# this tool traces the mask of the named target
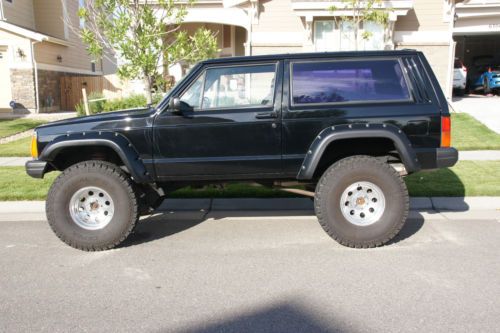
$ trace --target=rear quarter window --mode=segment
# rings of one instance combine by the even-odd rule
[[[339,60],[312,62],[292,62],[291,66],[292,80],[291,78],[292,105],[322,104],[329,103],[353,103],[395,101],[406,101],[411,99],[408,86],[399,61],[395,59],[382,60]]]

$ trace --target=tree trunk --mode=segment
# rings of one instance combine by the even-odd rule
[[[148,105],[151,105],[152,103],[153,98],[152,93],[152,78],[147,76],[144,81],[145,81],[145,86],[146,100]]]

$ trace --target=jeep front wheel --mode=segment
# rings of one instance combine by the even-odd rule
[[[409,198],[406,186],[401,176],[388,164],[368,156],[354,156],[340,160],[325,171],[316,188],[315,201],[315,211],[321,225],[328,234],[342,245],[359,248],[367,248],[383,245],[395,237],[401,229],[405,222],[409,211]]]
[[[138,202],[129,177],[116,165],[107,162],[97,161],[86,161],[74,165],[65,170],[55,181],[48,194],[46,205],[47,219],[53,231],[62,241],[75,248],[88,251],[96,251],[110,249],[121,243],[132,231],[138,218]]]

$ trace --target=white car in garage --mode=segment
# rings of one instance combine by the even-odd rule
[[[454,89],[455,94],[459,96],[463,96],[465,92],[466,88],[467,76],[467,69],[463,63],[459,58],[456,58],[454,64],[453,91]]]

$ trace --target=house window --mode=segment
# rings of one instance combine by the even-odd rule
[[[354,50],[356,49],[355,38],[355,25],[351,22],[345,21],[337,23],[333,20],[318,20],[314,22],[314,38],[315,50],[319,52],[330,51],[343,51]],[[358,50],[382,50],[384,47],[384,36],[385,30],[383,25],[373,22],[364,22],[360,27],[358,34]],[[363,40],[362,35],[364,30],[373,33],[369,40]]]
[[[314,30],[314,35],[315,47],[316,51],[320,52],[329,51],[333,51],[337,49],[338,39],[338,33],[335,27],[335,21],[315,21]]]
[[[291,64],[292,80],[292,104],[297,105],[339,103],[402,101],[410,100],[410,96],[407,83],[398,60],[373,60],[367,59],[360,61],[329,61],[307,62],[297,62]]]
[[[92,72],[96,72],[96,66],[95,62],[91,62],[91,70]]]
[[[385,30],[384,25],[374,22],[364,22],[363,26],[363,30],[371,33],[371,37],[368,40],[364,41],[364,50],[380,50],[384,49],[384,40]]]
[[[345,21],[340,23],[340,36],[341,34],[340,43],[340,50],[345,51],[351,50],[355,50],[356,48],[355,37],[355,27],[354,23],[347,21]],[[360,38],[361,37],[359,33],[358,38]]]
[[[80,29],[84,29],[85,27],[85,19],[81,18],[79,18],[79,25]],[[85,0],[79,0],[79,11],[85,8]]]

